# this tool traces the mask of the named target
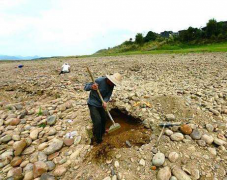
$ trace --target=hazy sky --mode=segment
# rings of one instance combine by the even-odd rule
[[[204,26],[209,19],[214,18],[218,21],[227,21],[227,0],[0,0],[0,54],[9,55],[14,55],[31,56],[35,55],[42,56],[58,56],[92,54],[100,49],[116,46],[120,44],[131,37],[134,38],[139,31],[145,35],[149,30],[160,32],[166,30],[178,31],[190,27],[188,26],[199,27]]]

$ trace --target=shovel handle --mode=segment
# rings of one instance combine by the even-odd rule
[[[87,69],[87,70],[91,78],[93,83],[95,83],[94,77],[93,76],[88,66]],[[97,92],[102,102],[103,104],[104,102],[104,101],[100,92],[98,88],[97,91]]]

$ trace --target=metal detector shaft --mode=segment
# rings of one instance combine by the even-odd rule
[[[109,117],[115,126],[115,123],[108,109],[108,107],[106,107],[106,111]],[[87,70],[90,75],[91,78],[93,83],[95,83],[94,77],[93,76],[89,68],[87,66]],[[97,91],[97,92],[100,98],[102,103],[104,103],[104,101],[100,92],[98,88]]]

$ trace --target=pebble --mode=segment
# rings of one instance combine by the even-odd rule
[[[115,167],[118,168],[120,166],[118,161],[115,161],[114,164]]]
[[[146,164],[144,159],[141,159],[139,162],[139,163],[141,166],[145,166]]]
[[[45,142],[43,143],[38,146],[38,150],[41,151],[45,149],[47,146],[48,148],[48,144]]]
[[[213,132],[214,130],[214,129],[213,125],[209,124],[206,124],[206,128],[208,131],[209,132]]]
[[[40,180],[56,180],[56,178],[54,176],[47,173],[43,173],[40,178]]]
[[[28,155],[33,153],[35,151],[35,147],[33,146],[31,146],[27,148],[23,151],[22,155],[23,154],[24,155]]]
[[[152,164],[155,166],[162,166],[164,164],[165,160],[165,155],[164,154],[159,152],[160,153],[155,154],[152,160]]]
[[[202,133],[200,130],[196,129],[194,129],[190,136],[193,138],[191,139],[197,140],[201,139]]]
[[[192,133],[192,129],[189,125],[185,124],[183,124],[182,126],[181,124],[180,130],[183,134],[188,135],[190,135]]]
[[[184,137],[182,133],[175,133],[170,136],[171,140],[176,141],[180,141],[184,139]]]
[[[11,164],[10,162],[11,166],[15,167],[20,165],[22,162],[22,158],[17,156],[18,157],[14,157],[11,162]]]
[[[63,141],[59,139],[54,139],[50,144],[44,151],[47,155],[53,154],[55,152],[61,149],[63,145]]]
[[[203,140],[208,144],[212,144],[214,140],[214,139],[211,135],[203,134],[201,138]]]
[[[64,166],[60,166],[56,167],[53,173],[53,175],[58,177],[63,175],[67,170]]]
[[[166,120],[170,121],[174,121],[176,119],[174,115],[172,114],[166,114]]]
[[[50,125],[50,126],[55,124],[56,122],[56,116],[54,114],[53,116],[49,116],[47,119],[47,124]]]
[[[168,155],[168,159],[171,160],[169,161],[173,163],[176,162],[179,157],[179,154],[176,152],[170,152],[169,157]]]
[[[55,163],[52,161],[47,161],[45,162],[48,168],[48,171],[52,171],[55,167]]]
[[[167,130],[166,128],[165,133],[167,136],[171,136],[173,133],[174,132],[168,129]]]
[[[179,180],[191,180],[191,178],[180,168],[176,166],[174,168],[173,166],[172,172],[175,177]]]
[[[66,138],[63,140],[65,145],[67,146],[71,146],[74,142],[74,139],[72,138]]]
[[[12,136],[10,135],[5,135],[5,136],[1,138],[1,142],[5,143],[9,142],[12,138]]]
[[[223,140],[216,138],[214,138],[214,143],[217,145],[222,146],[227,143]]]
[[[33,176],[34,176],[33,171],[28,171],[24,173],[26,174],[25,175],[23,180],[33,180],[34,179]]]
[[[157,178],[157,180],[169,180],[171,176],[171,171],[170,167],[166,166],[167,167],[162,168],[158,171]]]
[[[26,140],[23,139],[23,140],[16,142],[13,144],[14,154],[16,156],[20,155],[23,151],[27,145]]]
[[[41,161],[38,161],[34,163],[33,171],[34,177],[35,178],[39,177],[40,176],[44,173],[47,172],[48,168],[46,164],[47,163],[45,163]]]
[[[206,146],[206,142],[203,140],[198,140],[197,143],[199,146],[204,147]]]
[[[30,137],[32,140],[36,140],[38,137],[38,135],[40,131],[39,129],[35,129],[30,132]]]

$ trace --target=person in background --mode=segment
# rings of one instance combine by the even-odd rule
[[[60,71],[59,75],[62,74],[66,73],[70,73],[70,65],[68,63],[64,63],[62,67],[61,72]]]

